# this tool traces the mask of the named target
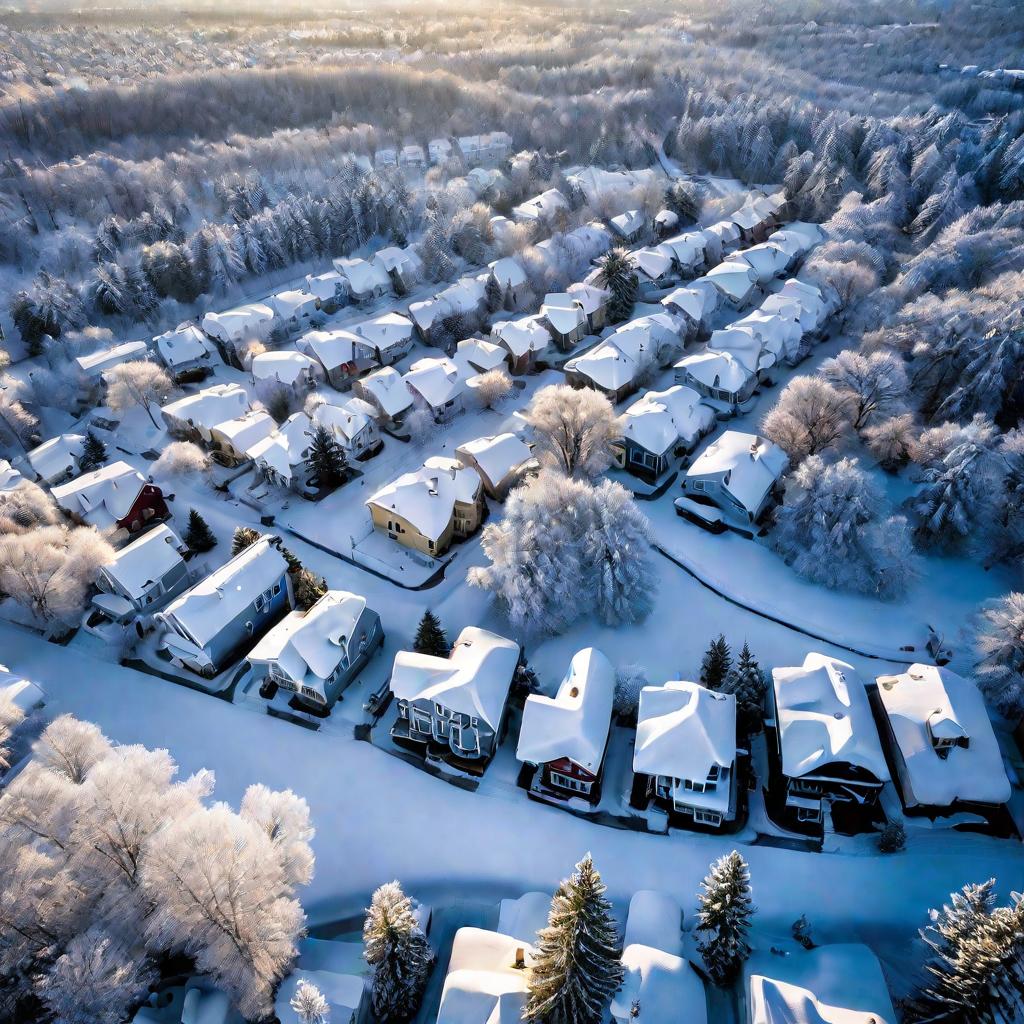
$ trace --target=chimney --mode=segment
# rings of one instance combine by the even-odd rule
[[[457,465],[453,461],[449,468],[450,475],[453,482],[457,476]]]
[[[522,946],[517,946],[515,956],[515,961],[514,966],[516,970],[524,970],[526,965],[525,960],[525,948]]]

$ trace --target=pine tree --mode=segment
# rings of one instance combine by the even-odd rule
[[[107,455],[106,447],[102,441],[92,430],[88,430],[84,438],[82,454],[79,460],[79,466],[83,472],[98,468],[105,462]]]
[[[494,313],[501,309],[504,301],[504,294],[500,285],[493,275],[488,277],[485,287],[485,293],[487,308],[490,313]]]
[[[738,716],[741,731],[745,736],[760,730],[763,702],[767,686],[765,674],[752,654],[745,640],[737,663],[728,673],[721,687],[721,692],[733,694],[736,698]]]
[[[620,944],[605,886],[588,853],[577,866],[574,874],[560,884],[553,898],[548,925],[538,935],[523,1018],[540,1024],[600,1024],[607,1004],[623,980]]]
[[[723,635],[721,633],[718,638],[712,641],[703,658],[700,673],[700,683],[712,691],[721,689],[732,668],[732,658],[731,651]]]
[[[626,321],[631,315],[636,301],[639,284],[633,260],[625,249],[613,249],[604,256],[599,265],[600,269],[598,283],[611,291],[611,300],[609,304],[608,315],[612,322]]]
[[[300,565],[298,569],[291,572],[292,586],[295,605],[299,610],[309,610],[327,591],[326,579],[318,576],[310,570]]]
[[[447,657],[450,650],[447,634],[441,626],[439,619],[428,609],[424,613],[420,621],[414,641],[413,650],[419,653],[442,657]]]
[[[698,894],[698,920],[697,931],[703,934],[698,946],[710,976],[716,984],[723,985],[732,980],[751,951],[747,938],[754,908],[751,902],[749,868],[738,852],[734,851],[716,861],[702,884],[703,892]]]
[[[348,466],[344,450],[323,425],[317,425],[314,429],[306,465],[310,474],[320,488],[336,487],[341,484],[347,476]]]
[[[403,892],[399,883],[395,881],[381,886],[374,892],[365,918],[363,931],[364,957],[374,969],[371,993],[372,1008],[376,1019],[382,1024],[409,1021],[417,1013],[434,959],[433,953],[413,914],[411,901]]]
[[[212,549],[216,545],[217,540],[205,519],[196,509],[191,509],[189,514],[188,525],[183,538],[191,552],[203,553]]]
[[[295,993],[290,1002],[290,1006],[298,1018],[300,1024],[327,1024],[329,1017],[329,1004],[317,986],[305,979],[301,979],[296,986]]]
[[[238,526],[234,531],[232,539],[231,553],[234,557],[260,539],[263,535],[257,530],[251,527],[245,526]]]

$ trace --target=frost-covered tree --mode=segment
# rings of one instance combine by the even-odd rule
[[[845,350],[835,357],[824,362],[820,369],[821,375],[842,393],[849,396],[853,428],[859,431],[879,412],[890,412],[899,407],[907,392],[907,379],[903,363],[891,353],[876,351],[867,355],[851,350]]]
[[[450,647],[447,636],[437,616],[427,608],[422,616],[414,639],[413,650],[420,653],[441,657],[448,657]]]
[[[781,509],[777,509],[773,546],[800,575],[831,588],[853,590],[885,597],[900,596],[919,572],[906,519],[890,514],[881,488],[860,466],[856,459],[845,458],[829,465],[819,456],[809,456],[790,477]]]
[[[473,388],[473,394],[481,409],[492,409],[512,394],[513,388],[511,377],[504,369],[496,368],[479,376]]]
[[[1008,407],[1019,410],[1024,397],[1021,381],[1024,376],[1024,329],[1019,328],[1006,332],[990,331],[967,349],[972,356],[964,367],[952,389],[937,408],[935,416],[958,420],[981,412],[999,418]]]
[[[538,934],[523,1015],[524,1019],[542,1024],[601,1024],[609,1001],[622,982],[624,972],[621,960],[621,943],[602,879],[589,853],[578,863],[572,876],[561,882],[553,897],[548,923]]]
[[[82,453],[79,459],[79,468],[84,472],[100,467],[105,461],[107,457],[106,447],[102,440],[91,430],[87,430],[84,439]]]
[[[310,477],[316,481],[318,486],[322,488],[338,487],[348,476],[348,464],[344,450],[327,429],[321,424],[317,424],[314,428],[309,447],[309,452],[306,464]]]
[[[997,513],[993,522],[990,549],[991,561],[1009,564],[1024,564],[1024,430],[1016,428],[1003,435],[998,446],[998,453],[1002,466],[1002,484],[996,496]]]
[[[616,673],[613,706],[614,711],[626,722],[635,722],[639,707],[640,692],[647,684],[646,670],[642,666],[634,664],[618,666]]]
[[[363,926],[364,957],[374,969],[371,993],[373,1011],[377,1019],[384,1023],[409,1021],[418,1011],[435,957],[426,938],[416,922],[410,898],[405,895],[397,881],[383,884],[373,893]]]
[[[695,183],[687,181],[674,181],[665,191],[665,204],[667,208],[678,215],[682,224],[693,223],[699,219],[702,199],[699,188]]]
[[[754,908],[751,901],[750,878],[747,864],[738,852],[734,851],[716,861],[702,883],[702,890],[698,895],[698,921],[696,930],[699,936],[699,948],[710,976],[717,985],[725,985],[733,979],[752,950],[747,940]]]
[[[733,663],[731,651],[723,634],[719,634],[717,638],[712,641],[704,655],[700,670],[700,681],[702,685],[712,690],[720,690],[731,671]]]
[[[621,435],[621,424],[607,398],[591,388],[576,389],[563,385],[550,385],[537,391],[525,417],[536,436],[538,457],[543,464],[572,477],[594,478],[608,468],[612,461],[611,442]]]
[[[14,487],[0,492],[0,537],[24,532],[39,526],[55,524],[58,517],[55,503],[50,495],[35,483],[23,480]]]
[[[614,323],[625,321],[632,315],[633,308],[636,302],[639,284],[634,261],[625,249],[616,248],[609,251],[600,261],[598,283],[612,293],[608,309],[609,320]]]
[[[1024,593],[1012,592],[997,600],[989,603],[981,612],[974,639],[975,648],[980,658],[976,670],[980,688],[992,705],[1012,720],[1024,713]]]
[[[195,476],[209,471],[211,464],[210,456],[197,445],[188,441],[173,441],[165,446],[160,456],[151,466],[152,476],[157,479],[165,479],[169,477]]]
[[[173,386],[165,370],[149,360],[121,363],[105,373],[107,389],[106,403],[112,410],[122,412],[138,406],[145,410],[155,428],[159,426],[151,408],[151,404],[165,401]]]
[[[766,436],[785,450],[793,463],[832,447],[843,437],[850,425],[850,401],[848,396],[819,376],[799,376],[792,379],[781,394],[777,403],[764,417],[761,429]]]
[[[737,703],[737,712],[741,731],[746,735],[760,730],[763,714],[764,699],[767,689],[767,683],[765,675],[749,648],[748,644],[745,640],[738,659],[719,688],[722,692],[735,695]]]
[[[25,713],[16,703],[9,692],[0,693],[0,778],[11,766],[11,744],[17,730],[25,718]]]
[[[880,467],[889,472],[894,472],[903,467],[914,457],[919,431],[912,413],[903,413],[877,422],[866,427],[863,432],[864,441],[868,449],[878,460]]]
[[[231,553],[234,557],[260,539],[264,535],[254,528],[242,525],[235,528],[232,537]]]
[[[289,1004],[296,1015],[300,1024],[328,1024],[330,1013],[329,1004],[318,987],[307,979],[303,978],[299,980],[294,994]]]

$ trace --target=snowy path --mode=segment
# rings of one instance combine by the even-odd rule
[[[699,835],[650,836],[604,828],[533,802],[457,790],[370,746],[334,732],[314,734],[281,721],[254,714],[169,683],[92,659],[80,650],[47,644],[13,627],[0,624],[0,656],[12,668],[36,678],[49,693],[52,711],[69,711],[93,719],[117,741],[169,747],[186,773],[208,765],[217,775],[216,795],[235,804],[252,781],[295,790],[309,801],[316,826],[317,875],[305,899],[311,922],[324,921],[358,911],[375,885],[397,876],[424,899],[460,886],[510,893],[553,886],[586,850],[592,850],[617,901],[644,887],[665,888],[681,899],[688,912],[709,860],[734,846],[734,840]],[[966,881],[996,876],[1004,893],[1024,876],[1022,846],[972,835],[915,838],[906,853],[880,858],[869,843],[864,854],[813,855],[763,847],[747,847],[762,924],[786,928],[804,910],[810,915],[820,939],[836,936],[907,942],[928,910]]]

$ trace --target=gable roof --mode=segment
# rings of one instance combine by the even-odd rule
[[[296,351],[288,350],[262,352],[253,357],[250,370],[255,380],[275,380],[286,385],[294,385],[305,375],[311,373],[315,365],[308,356]]]
[[[788,457],[780,447],[762,436],[727,429],[704,449],[687,470],[687,480],[705,477],[721,477],[723,487],[750,513],[759,508],[764,498],[788,467]]]
[[[755,272],[745,263],[733,260],[718,264],[704,275],[703,279],[712,283],[721,292],[729,298],[735,301],[744,301],[750,294],[756,285],[757,278]]]
[[[518,287],[526,283],[527,278],[525,271],[513,257],[505,257],[494,261],[488,265],[492,276],[501,288]]]
[[[540,314],[534,314],[522,317],[516,320],[507,320],[494,323],[491,328],[492,337],[497,338],[514,357],[518,358],[531,352],[542,352],[550,345],[551,336],[540,317],[546,313],[543,305]]]
[[[452,459],[432,457],[418,470],[404,474],[372,495],[364,504],[377,506],[388,513],[393,512],[412,524],[424,537],[436,542],[448,527],[453,516],[455,502],[472,502],[482,485],[477,471]]]
[[[173,330],[160,335],[153,339],[158,354],[165,365],[172,369],[178,366],[199,360],[211,358],[213,351],[203,331],[194,323],[183,323]]]
[[[367,375],[360,382],[360,386],[377,401],[386,416],[393,417],[400,415],[412,404],[413,398],[402,377],[393,367],[387,367]]]
[[[299,411],[291,416],[275,431],[249,447],[248,453],[257,464],[268,466],[287,479],[291,478],[295,468],[304,462],[311,441],[312,421],[305,412]]]
[[[391,279],[385,269],[381,266],[360,258],[335,258],[333,263],[336,270],[346,277],[354,294],[364,294],[379,288],[390,291],[391,285]]]
[[[493,486],[498,486],[510,475],[532,460],[533,456],[530,448],[519,436],[510,432],[477,438],[459,445],[455,451],[456,457],[469,456],[478,468]]]
[[[311,353],[317,358],[326,371],[331,371],[362,358],[373,358],[372,344],[345,328],[327,331],[315,330],[306,333],[297,341],[297,345]]]
[[[709,350],[687,356],[675,364],[676,369],[685,371],[690,377],[709,388],[719,388],[731,393],[738,393],[755,374],[730,351],[720,351]]]
[[[144,359],[148,356],[148,347],[145,342],[138,341],[124,343],[76,357],[74,361],[80,372],[89,377],[98,377],[104,372],[122,363]]]
[[[352,333],[365,340],[371,345],[382,352],[411,343],[414,335],[414,326],[408,316],[392,311],[359,323],[351,327]]]
[[[216,424],[212,429],[227,439],[236,451],[249,455],[256,444],[274,433],[277,429],[276,421],[267,413],[255,410],[250,410],[241,416]]]
[[[546,295],[537,316],[543,318],[550,324],[552,329],[561,335],[569,335],[573,333],[580,327],[586,324],[586,314],[582,300],[575,295],[566,293],[550,293]]]
[[[247,392],[238,383],[228,382],[212,386],[161,407],[161,411],[164,415],[183,422],[187,422],[209,429],[226,420],[242,414],[249,407],[249,398]]]
[[[436,1024],[518,1024],[525,1005],[530,973],[529,967],[517,970],[515,964],[518,951],[523,950],[528,966],[533,956],[533,948],[522,940],[498,933],[476,928],[463,927],[456,931],[439,1005]]]
[[[51,488],[51,493],[55,501],[64,509],[79,516],[91,525],[104,529],[114,526],[116,522],[127,516],[146,483],[142,474],[124,461],[117,461],[82,475],[66,483]]]
[[[220,336],[231,341],[245,340],[246,335],[258,330],[265,324],[275,320],[275,312],[269,305],[262,303],[252,303],[220,312],[209,312],[202,318],[202,329],[214,337]]]
[[[186,547],[177,535],[165,524],[161,524],[130,543],[116,553],[114,561],[100,570],[133,599],[141,599],[153,583],[163,578],[170,570],[183,563],[182,552]]]
[[[681,385],[675,385],[662,392],[649,391],[627,408],[622,415],[623,423],[623,436],[655,455],[662,455],[680,441],[689,446],[713,426],[716,418],[713,410],[702,402],[699,394],[691,388]]]
[[[71,433],[63,433],[47,440],[27,453],[27,461],[37,475],[44,479],[49,479],[67,472],[74,472],[77,468],[77,460],[82,455],[85,439],[83,435]]]
[[[424,357],[413,363],[403,378],[407,387],[418,393],[431,408],[440,409],[448,402],[458,397],[465,389],[465,379],[460,373],[457,364],[446,357]]]

